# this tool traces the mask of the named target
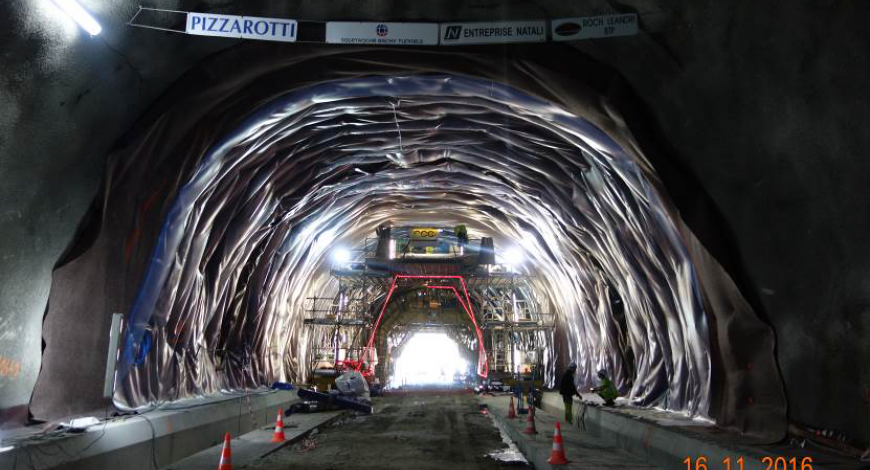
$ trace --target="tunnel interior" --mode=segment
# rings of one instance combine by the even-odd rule
[[[491,237],[497,254],[519,249],[525,259],[517,271],[533,275],[528,286],[554,318],[553,336],[542,339],[541,364],[547,386],[554,386],[556,370],[576,362],[578,387],[595,385],[597,371],[606,369],[633,406],[653,407],[713,420],[723,426],[775,440],[785,433],[785,399],[773,355],[774,337],[747,304],[729,276],[683,222],[656,170],[636,141],[622,114],[597,87],[593,61],[589,83],[537,64],[529,57],[479,52],[391,51],[309,47],[285,55],[280,47],[244,45],[212,57],[178,82],[128,135],[110,158],[102,190],[82,224],[76,241],[56,268],[45,323],[43,365],[30,406],[34,417],[51,418],[103,407],[101,354],[110,317],[89,307],[88,290],[104,284],[108,304],[127,313],[113,401],[121,409],[143,409],[163,402],[225,390],[256,388],[277,381],[303,382],[312,371],[311,344],[323,339],[307,333],[303,323],[306,298],[335,298],[343,293],[331,274],[331,256],[337,248],[360,250],[379,227],[435,223],[449,227],[464,224],[472,238]],[[95,344],[92,361],[69,357],[66,344]],[[239,71],[228,65],[242,56],[251,66]],[[382,297],[371,308],[390,310]],[[475,340],[461,340],[473,351]]]
[[[66,463],[114,444],[140,453],[106,452],[107,467],[124,458],[132,469],[159,468],[231,432],[253,430],[299,399],[297,392],[271,389],[270,385],[333,390],[340,368],[356,369],[397,395],[407,391],[393,378],[413,337],[446,333],[468,364],[464,405],[434,399],[459,424],[483,401],[506,413],[508,401],[470,393],[466,386],[526,383],[545,389],[540,417],[561,418],[560,380],[572,361],[580,365],[572,391],[599,384],[597,369],[613,375],[620,396],[614,409],[597,413],[592,393],[574,406],[592,427],[618,415],[630,416],[617,438],[649,457],[651,445],[677,452],[676,442],[644,433],[643,419],[661,417],[684,435],[701,426],[716,434],[703,443],[732,438],[786,457],[840,453],[856,461],[870,459],[870,345],[869,218],[870,129],[864,125],[870,56],[863,48],[870,4],[810,2],[783,5],[760,2],[490,0],[280,2],[31,0],[1,3],[4,38],[0,46],[0,467],[102,468],[93,460]],[[327,28],[370,21],[366,34],[398,35],[412,21],[418,33],[454,33],[460,25],[536,23],[542,41],[455,45],[436,37],[433,46],[328,44]],[[297,23],[295,42],[181,34],[189,17],[216,14]],[[441,415],[406,423],[387,413],[368,421],[372,434],[342,434],[356,443],[390,441],[390,423],[432,431],[419,444],[424,451],[432,439],[468,436],[469,429],[439,428]],[[616,37],[582,38],[581,18],[635,19],[637,30]],[[71,416],[99,419],[84,434],[62,430]],[[457,280],[404,279],[398,275],[462,276],[468,300]],[[420,228],[438,233],[412,248],[407,239]],[[673,461],[648,461],[658,468],[679,468],[684,455]],[[407,399],[394,413],[404,415],[417,405]],[[196,420],[210,422],[201,429],[181,429]]]

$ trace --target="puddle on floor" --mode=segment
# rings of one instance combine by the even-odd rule
[[[500,423],[491,415],[487,413],[488,418],[492,421],[493,426],[497,428],[502,440],[507,447],[493,451],[484,456],[500,462],[506,465],[526,466],[530,467],[528,462],[513,441],[507,434]]]

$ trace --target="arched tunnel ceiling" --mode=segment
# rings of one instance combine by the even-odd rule
[[[868,229],[866,220],[857,216],[869,201],[864,178],[870,141],[867,131],[851,124],[867,102],[859,79],[870,70],[867,55],[850,53],[861,39],[867,5],[776,7],[772,5],[703,5],[692,2],[651,5],[646,2],[627,2],[617,7],[641,12],[643,34],[636,38],[571,44],[619,72],[637,92],[646,109],[621,110],[687,222],[736,279],[757,312],[777,330],[777,354],[789,398],[791,420],[837,429],[870,440],[866,421],[854,420],[854,411],[870,408],[870,379],[861,359],[870,353],[861,335],[867,328],[866,250],[862,241]],[[106,151],[170,82],[204,56],[228,45],[211,39],[153,35],[122,26],[136,5],[113,5],[111,12],[95,2],[82,2],[104,20],[105,36],[84,42],[73,27],[58,31],[43,5],[3,7],[12,37],[2,45],[5,69],[0,90],[4,111],[0,143],[0,221],[0,315],[7,334],[0,343],[0,356],[20,371],[0,383],[3,416],[21,416],[39,368],[39,331],[50,279],[50,270],[70,240],[99,183]],[[466,2],[413,5],[390,1],[375,7],[348,2],[337,6],[350,19],[476,19],[574,16],[613,12],[611,4],[564,5],[559,2],[520,2],[503,7]],[[218,12],[314,19],[340,19],[324,5],[278,6],[254,3],[225,6]],[[122,290],[123,301],[99,299],[93,307],[106,313],[131,306],[134,294],[108,278],[105,287]],[[579,65],[559,63],[564,58],[553,45],[530,54],[552,68],[577,72]],[[162,7],[194,10],[182,2]]]
[[[564,359],[579,362],[581,384],[590,385],[598,369],[608,368],[635,403],[716,418],[720,423],[759,434],[775,432],[784,407],[780,384],[761,379],[776,374],[772,353],[773,339],[748,308],[723,272],[685,228],[664,193],[658,178],[607,100],[585,84],[523,60],[506,62],[487,54],[297,47],[298,55],[286,56],[280,48],[250,45],[216,56],[204,65],[203,73],[221,78],[178,101],[167,101],[169,108],[111,160],[103,206],[92,216],[114,224],[91,222],[99,233],[79,243],[84,254],[55,272],[55,283],[84,285],[53,291],[45,326],[47,337],[68,336],[89,312],[68,313],[91,288],[87,271],[102,270],[124,286],[106,296],[139,290],[131,310],[126,350],[137,351],[142,337],[150,338],[147,359],[122,353],[116,404],[132,406],[286,378],[299,381],[307,373],[298,364],[305,347],[300,321],[304,299],[321,291],[325,280],[324,254],[333,244],[356,245],[382,223],[436,218],[443,212],[484,235],[497,234],[504,242],[521,244],[540,275],[539,285],[553,302],[565,346],[556,352]],[[71,373],[70,357],[50,339],[32,407],[40,415],[69,403],[72,389],[62,390],[55,385],[102,375],[101,368]],[[612,295],[625,301],[628,339],[623,338],[609,309]],[[740,359],[755,363],[754,379],[732,366]],[[708,322],[732,325],[711,340]],[[635,364],[623,364],[623,342],[629,343]],[[746,349],[739,339],[752,333],[759,346]],[[760,407],[747,410],[743,396],[759,397]],[[100,339],[89,330],[77,334],[84,343]],[[245,57],[252,68],[234,72],[239,57]],[[707,270],[698,278],[692,263],[703,260]],[[83,405],[98,396],[78,393]]]

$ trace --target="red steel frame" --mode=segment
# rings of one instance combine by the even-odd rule
[[[412,275],[396,275],[393,279],[380,312],[373,329],[366,347],[366,354],[370,364],[372,346],[380,323],[393,294],[397,288],[398,279],[445,279],[458,280],[462,289],[465,298],[464,302],[456,287],[452,285],[427,286],[427,288],[434,289],[451,289],[454,293],[473,324],[478,341],[478,355],[477,374],[484,378],[488,378],[488,362],[482,333],[476,322],[473,312],[470,299],[463,276],[456,275],[452,276]],[[361,369],[363,361],[361,360],[357,370]]]

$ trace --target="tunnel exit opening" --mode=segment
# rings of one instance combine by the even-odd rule
[[[372,330],[364,353],[370,364],[372,360],[373,348],[379,326],[389,305],[394,293],[401,288],[407,289],[411,285],[422,283],[420,287],[424,287],[428,290],[447,290],[452,291],[473,326],[477,341],[477,347],[478,357],[476,371],[480,377],[487,378],[489,373],[489,364],[487,360],[487,354],[484,344],[482,333],[477,323],[472,307],[472,302],[469,296],[464,276],[452,275],[395,275],[393,279]],[[455,284],[457,282],[462,291],[461,295]],[[361,366],[356,369],[360,370]]]
[[[395,363],[394,373],[390,378],[389,384],[390,388],[433,385],[443,386],[448,385],[462,386],[468,378],[474,374],[470,364],[462,355],[458,344],[444,332],[420,332],[413,335],[404,346]]]

